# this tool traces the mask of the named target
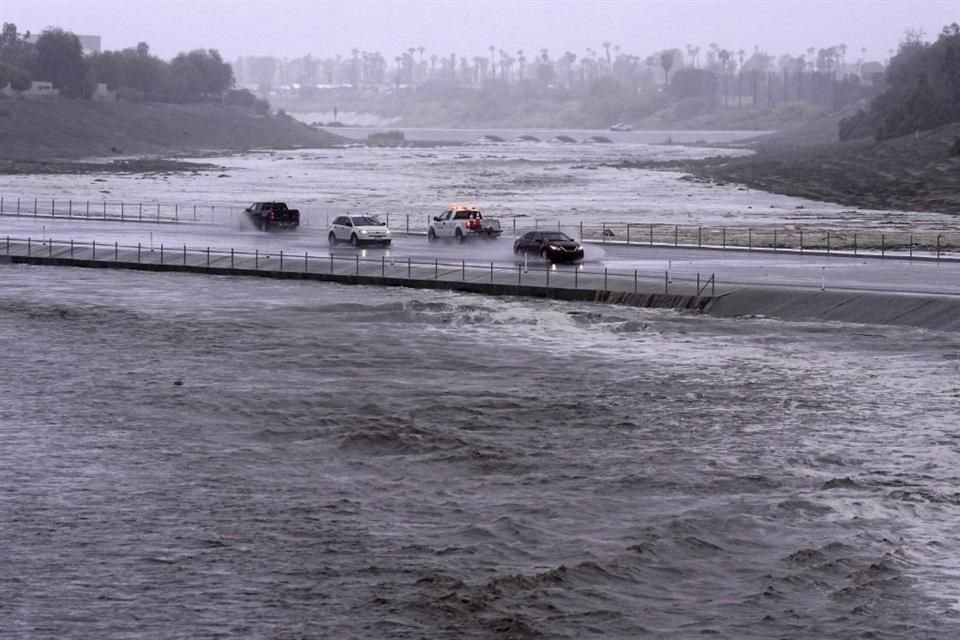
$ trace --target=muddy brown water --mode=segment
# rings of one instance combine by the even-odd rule
[[[0,549],[0,636],[15,638],[687,638],[705,635],[727,638],[952,638],[960,634],[957,495],[960,340],[957,335],[890,327],[723,319],[587,304],[510,300],[458,294],[212,277],[0,265],[0,324],[6,373],[0,379]]]

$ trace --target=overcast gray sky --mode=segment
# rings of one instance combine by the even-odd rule
[[[608,40],[626,52],[645,55],[667,48],[717,44],[724,49],[753,51],[755,45],[773,55],[802,53],[808,48],[847,44],[849,60],[857,59],[865,47],[867,59],[883,60],[898,44],[906,29],[921,29],[931,41],[950,22],[960,22],[960,0],[577,0],[442,0],[413,2],[368,0],[341,1],[273,0],[1,0],[0,21],[15,23],[21,31],[37,32],[54,25],[80,34],[101,35],[104,49],[118,50],[146,41],[156,55],[168,59],[181,52],[199,48],[216,48],[228,62],[242,55],[270,55],[281,57],[349,55],[352,48],[381,52],[388,60],[410,47],[426,47],[426,55],[487,55],[490,45],[512,52],[522,49],[529,55],[547,47],[552,58],[568,50],[581,56],[588,47],[602,51],[601,43]]]

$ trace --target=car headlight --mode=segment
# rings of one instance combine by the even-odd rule
[[[361,228],[360,233],[364,235],[368,234],[368,231],[366,229],[362,229]]]
[[[389,235],[391,232],[389,228],[386,228],[383,230],[386,235]]]
[[[551,245],[550,246],[549,244],[548,249],[555,251],[560,251],[563,249],[562,248],[557,246]]]

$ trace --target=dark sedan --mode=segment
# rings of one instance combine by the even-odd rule
[[[559,231],[530,231],[518,238],[513,245],[515,254],[525,253],[538,255],[550,262],[572,262],[582,260],[584,256],[583,247],[579,242]]]

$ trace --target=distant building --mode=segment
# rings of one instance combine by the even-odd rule
[[[8,84],[0,89],[0,95],[11,98],[26,99],[34,99],[55,98],[59,97],[60,93],[59,89],[54,88],[52,82],[42,81],[33,81],[31,87],[21,92],[15,91]]]
[[[116,101],[117,97],[115,90],[109,90],[106,83],[98,83],[95,89],[91,95],[91,101],[101,101],[105,102],[110,101]]]
[[[101,52],[101,36],[97,35],[81,35],[75,34],[79,41],[82,48],[82,53],[86,56]],[[31,33],[27,39],[29,42],[36,43],[41,34]]]
[[[90,55],[101,52],[101,36],[97,35],[77,35],[83,50],[83,55]]]

